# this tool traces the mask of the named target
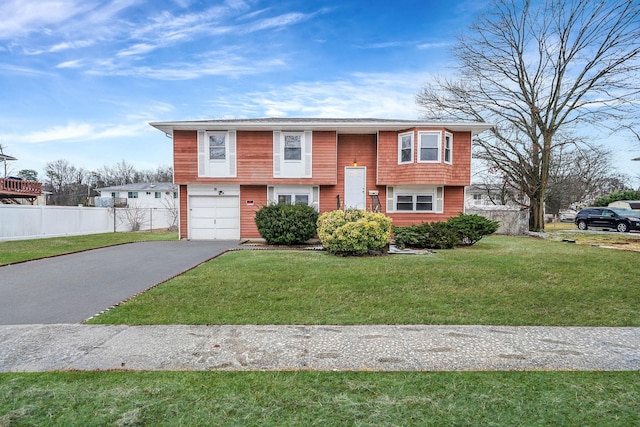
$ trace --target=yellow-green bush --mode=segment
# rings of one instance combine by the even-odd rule
[[[391,219],[383,214],[369,212],[362,210],[349,209],[326,212],[320,216],[317,223],[318,227],[318,236],[324,248],[333,254],[348,255],[363,255],[383,252],[388,244],[391,231]]]

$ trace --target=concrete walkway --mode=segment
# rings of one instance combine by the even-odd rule
[[[640,328],[541,327],[388,325],[374,326],[279,326],[265,325],[231,326],[227,325],[211,326],[142,326],[58,324],[0,326],[0,372],[16,372],[78,370],[225,370],[422,371],[480,370],[485,371],[529,370],[640,370]]]

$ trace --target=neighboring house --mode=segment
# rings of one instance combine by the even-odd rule
[[[135,183],[123,185],[99,188],[95,189],[101,194],[95,200],[95,206],[113,206],[114,200],[117,206],[122,206],[144,208],[169,208],[177,205],[178,193],[178,186],[171,183]]]
[[[471,185],[466,188],[465,197],[465,207],[479,207],[477,208],[488,207],[503,206],[520,208],[529,204],[526,196],[518,192],[513,189],[501,184],[476,183]]]
[[[307,203],[322,212],[347,207],[380,211],[391,217],[395,225],[406,225],[428,221],[441,221],[464,211],[464,188],[470,184],[471,140],[474,135],[493,126],[485,123],[444,123],[406,120],[298,118],[265,118],[257,119],[156,122],[150,124],[174,139],[174,182],[179,185],[180,205],[179,236],[190,239],[235,239],[260,237],[254,219],[257,209],[271,203]]]

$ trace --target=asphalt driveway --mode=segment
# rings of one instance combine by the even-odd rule
[[[121,245],[0,267],[0,324],[8,325],[25,324],[79,323],[108,308],[134,295],[181,273],[230,249],[238,248],[238,241],[153,241]]]

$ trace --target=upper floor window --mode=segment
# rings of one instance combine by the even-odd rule
[[[302,135],[300,134],[288,135],[290,134],[285,134],[284,139],[285,144],[284,149],[284,160],[291,160],[300,161],[302,158]]]
[[[440,143],[441,133],[436,131],[429,131],[427,132],[419,132],[419,162],[440,162]]]
[[[209,160],[218,160],[223,161],[227,158],[226,151],[226,133],[208,133],[209,147]]]
[[[414,135],[413,132],[403,133],[398,136],[398,164],[409,163],[413,162],[413,148],[414,144],[413,139]]]
[[[452,159],[453,139],[453,135],[450,133],[446,132],[445,134],[444,141],[444,162],[450,164],[452,163]]]
[[[226,131],[208,131],[200,130],[198,133],[198,176],[205,177],[236,177],[236,133],[234,130]]]
[[[307,131],[291,132],[273,131],[273,176],[280,178],[310,178],[312,175],[312,131]]]

